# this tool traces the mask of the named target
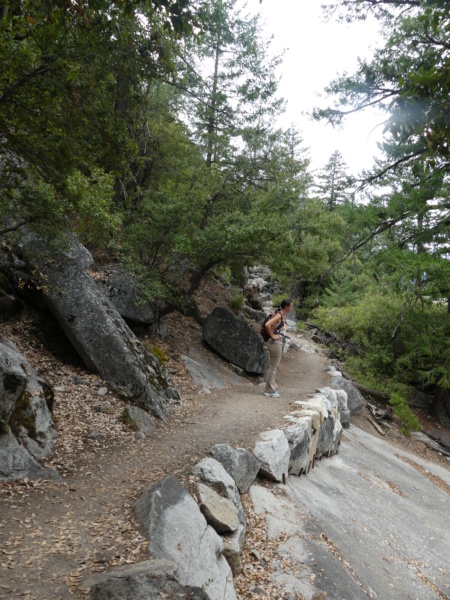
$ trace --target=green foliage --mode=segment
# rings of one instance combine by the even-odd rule
[[[80,227],[88,238],[98,235],[104,237],[106,229],[117,226],[116,217],[110,217],[108,203],[112,198],[113,178],[129,171],[130,166],[139,159],[139,147],[132,135],[135,113],[146,94],[149,80],[173,71],[173,50],[177,43],[176,32],[194,26],[195,19],[188,1],[163,2],[154,0],[126,3],[121,1],[91,0],[75,5],[67,1],[51,4],[34,0],[26,2],[11,0],[3,5],[0,16],[0,61],[2,66],[0,85],[0,230],[24,221],[36,230],[49,230],[51,235],[71,227],[76,230]]]
[[[296,324],[296,331],[299,332],[304,332],[309,330],[308,327],[303,321],[299,320],[298,320]]]
[[[401,431],[409,437],[412,430],[413,431],[419,431],[423,429],[417,418],[409,407],[405,398],[398,393],[393,392],[391,395],[389,402],[393,409],[395,415],[398,416],[402,423]]]
[[[170,360],[166,353],[160,348],[156,345],[153,345],[150,350],[150,351],[159,361],[162,365],[164,365]]]
[[[331,212],[338,206],[347,201],[351,201],[354,193],[352,189],[355,184],[354,178],[349,176],[347,166],[340,152],[337,149],[331,156],[324,168],[320,170],[315,179],[315,191]]]
[[[392,168],[398,165],[411,165],[424,161],[429,169],[448,171],[450,167],[448,141],[450,133],[448,106],[450,56],[447,41],[450,35],[450,17],[448,8],[443,0],[429,0],[422,2],[379,0],[357,0],[353,2],[342,0],[336,3],[345,19],[364,18],[369,11],[381,20],[385,37],[385,45],[375,50],[372,61],[360,60],[357,72],[351,76],[344,75],[329,85],[328,92],[338,97],[337,105],[328,109],[315,111],[316,117],[329,119],[333,123],[339,123],[345,115],[375,104],[387,111],[389,116],[385,123],[385,130],[392,140],[393,148],[387,167]]]
[[[232,308],[233,311],[238,312],[244,305],[244,300],[245,300],[243,295],[241,292],[237,292],[230,298],[229,302],[229,306]]]
[[[347,359],[350,364],[364,374],[371,373],[379,377],[391,378],[396,382],[410,384],[422,382],[435,383],[447,389],[449,385],[448,375],[450,371],[450,322],[445,305],[430,300],[425,304],[416,305],[407,294],[399,295],[387,291],[383,293],[372,287],[354,303],[332,308],[319,307],[314,314],[319,324],[328,331],[332,331],[349,341],[358,349],[360,356]],[[380,389],[381,379],[374,387]]]

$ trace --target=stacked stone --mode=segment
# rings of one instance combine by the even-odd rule
[[[285,417],[289,424],[285,428],[266,431],[261,433],[251,453],[242,448],[235,449],[225,444],[217,445],[192,469],[196,480],[197,503],[174,477],[170,477],[146,490],[135,506],[135,512],[142,529],[149,539],[150,554],[154,561],[166,561],[171,567],[172,578],[165,585],[176,585],[171,581],[175,578],[180,590],[179,598],[189,598],[188,593],[215,600],[234,600],[236,596],[232,577],[242,571],[240,558],[246,531],[246,519],[240,495],[245,494],[258,476],[279,483],[286,483],[288,477],[304,475],[315,466],[315,460],[337,454],[344,424],[348,425],[350,413],[347,391],[325,387],[319,389],[306,400],[298,400],[294,411]],[[104,576],[92,589],[96,600],[117,596],[100,596],[102,589],[109,593],[113,587],[115,572],[111,572],[111,580]],[[150,577],[148,585],[154,585],[154,579],[166,582],[167,576]],[[341,374],[332,369],[332,381],[341,378]],[[134,571],[130,576],[130,588],[136,585]],[[139,569],[139,585],[143,585],[142,573]],[[181,590],[190,590],[185,596]]]

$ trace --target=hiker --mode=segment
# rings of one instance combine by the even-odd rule
[[[268,333],[269,338],[266,344],[269,354],[269,366],[266,377],[266,386],[264,395],[271,397],[280,397],[276,390],[276,385],[275,381],[277,369],[281,359],[284,333],[286,329],[286,316],[293,308],[293,302],[289,299],[283,299],[280,307],[269,320],[265,323],[265,327]]]

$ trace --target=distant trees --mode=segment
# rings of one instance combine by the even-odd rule
[[[333,211],[338,205],[342,205],[346,201],[352,201],[353,189],[355,185],[355,179],[348,174],[348,168],[340,151],[336,150],[331,155],[326,165],[317,174],[315,180],[315,189],[318,195],[326,204],[329,210]]]
[[[345,239],[341,239],[343,251],[340,255],[322,302],[328,308],[320,308],[317,314],[323,325],[341,333],[358,345],[362,355],[349,361],[348,366],[369,384],[384,376],[393,386],[406,384],[434,386],[448,392],[450,388],[450,247],[449,243],[450,217],[449,189],[450,160],[450,82],[448,75],[450,64],[450,15],[447,2],[440,0],[379,0],[342,0],[333,5],[330,11],[345,20],[362,19],[370,12],[380,19],[384,34],[384,45],[375,52],[372,60],[361,60],[354,75],[343,75],[330,84],[327,92],[336,98],[334,105],[324,110],[315,110],[315,116],[339,124],[347,114],[377,105],[386,111],[384,155],[370,172],[364,173],[360,189],[365,189],[364,201],[341,211],[347,222]]]

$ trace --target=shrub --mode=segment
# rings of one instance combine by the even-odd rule
[[[231,297],[229,301],[229,305],[232,309],[232,310],[236,312],[240,310],[244,305],[244,298],[243,294],[238,292]]]
[[[419,431],[423,429],[417,418],[408,405],[405,398],[400,394],[395,392],[391,394],[390,403],[396,416],[398,416],[402,424],[401,431],[409,437],[412,431]]]
[[[307,331],[308,329],[307,325],[302,321],[300,319],[296,324],[296,330],[299,331]]]

